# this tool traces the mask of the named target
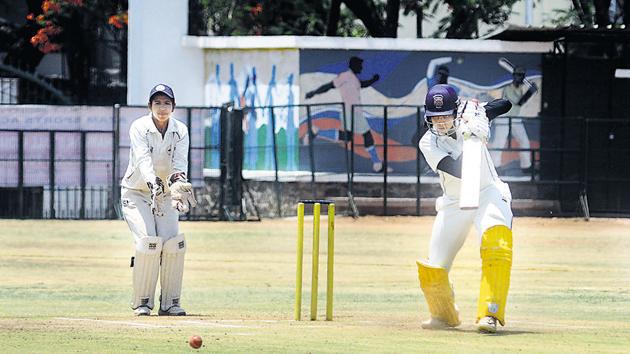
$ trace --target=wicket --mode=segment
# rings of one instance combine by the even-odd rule
[[[298,201],[297,259],[296,276],[296,286],[295,321],[301,320],[302,282],[304,227],[304,204],[313,204],[313,233],[312,266],[311,297],[310,316],[310,320],[316,320],[317,314],[318,280],[319,256],[320,216],[321,204],[328,204],[328,235],[327,272],[326,307],[326,320],[331,322],[333,314],[333,279],[334,257],[334,226],[335,204],[329,200],[305,200]]]

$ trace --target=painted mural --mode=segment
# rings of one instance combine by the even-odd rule
[[[540,109],[541,54],[388,51],[384,50],[288,50],[230,50],[208,51],[205,61],[205,105],[217,108],[229,102],[245,112],[242,124],[244,132],[244,170],[274,170],[273,142],[275,138],[279,170],[290,171],[298,170],[307,171],[313,166],[318,172],[345,172],[348,161],[354,160],[355,172],[378,173],[383,172],[385,115],[387,115],[388,141],[388,171],[397,174],[415,174],[417,152],[418,126],[423,130],[421,106],[429,86],[446,82],[455,86],[461,98],[485,101],[505,97],[520,105],[494,123],[490,145],[495,163],[502,174],[526,174],[536,159],[527,149],[539,147],[539,120],[527,118],[536,117]],[[208,110],[205,126],[205,146],[214,148],[207,151],[204,160],[204,168],[219,168],[219,110]],[[354,157],[349,160],[350,141],[354,141]],[[502,151],[508,148],[524,149],[517,153]],[[312,104],[308,111],[297,104]],[[310,135],[308,125],[309,113],[311,118]]]
[[[205,92],[205,105],[219,107],[231,102],[236,108],[244,108],[243,128],[244,132],[244,169],[255,170],[274,170],[273,142],[275,137],[277,147],[278,169],[287,171],[298,170],[299,157],[297,136],[298,126],[298,108],[293,106],[298,104],[299,90],[297,79],[299,71],[298,50],[227,50],[210,52],[206,55],[205,66],[206,77]],[[206,146],[216,147],[205,154],[205,168],[219,168],[219,152],[218,148],[220,136],[219,123],[220,110],[211,110],[206,120]],[[273,125],[270,117],[274,118]]]
[[[422,115],[416,108],[408,107],[422,105],[428,88],[438,83],[450,83],[464,100],[473,98],[483,101],[506,97],[511,100],[519,94],[514,109],[507,113],[513,118],[501,118],[495,122],[490,147],[498,149],[492,153],[501,174],[526,174],[532,165],[531,153],[527,150],[517,154],[500,151],[508,147],[526,149],[538,147],[539,127],[538,121],[526,118],[536,117],[540,108],[540,94],[536,91],[541,85],[541,54],[428,52],[392,51],[303,50],[300,54],[300,80],[304,103],[341,102],[345,103],[345,111],[340,107],[314,108],[311,113],[312,124],[311,133],[317,137],[312,143],[317,147],[317,140],[332,143],[336,148],[326,147],[328,156],[317,160],[318,170],[343,172],[345,160],[343,152],[347,147],[346,141],[355,138],[355,170],[359,172],[381,172],[383,155],[384,109],[373,105],[392,105],[387,111],[388,145],[388,165],[391,173],[415,174],[415,167],[418,117]],[[308,131],[306,115],[300,115],[300,135],[304,141]],[[302,153],[300,169],[308,169],[308,158]],[[354,121],[354,138],[348,121]],[[527,91],[531,91],[526,99],[521,100]]]

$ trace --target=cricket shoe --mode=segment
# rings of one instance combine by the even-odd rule
[[[422,322],[421,327],[424,329],[431,329],[435,330],[446,329],[454,328],[456,326],[451,326],[446,322],[442,320],[435,318],[432,317]]]
[[[186,313],[184,309],[178,306],[172,306],[168,310],[164,310],[163,311],[161,307],[158,312],[159,316],[186,316]]]
[[[479,320],[477,324],[479,332],[486,333],[496,333],[497,331],[497,319],[491,316],[486,316]]]
[[[151,311],[148,307],[144,306],[137,307],[139,308],[134,309],[134,314],[137,316],[149,316]]]
[[[375,173],[381,173],[384,171],[383,164],[382,162],[376,162],[375,164],[374,162],[372,168]],[[388,173],[393,172],[393,168],[392,168],[388,166],[387,169],[387,171]]]

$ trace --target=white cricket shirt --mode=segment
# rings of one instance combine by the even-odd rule
[[[154,183],[156,176],[160,177],[166,186],[169,176],[177,171],[187,173],[188,167],[188,159],[189,139],[186,125],[170,117],[166,132],[163,138],[153,121],[150,113],[137,119],[132,123],[129,132],[131,144],[129,162],[127,169],[121,184],[123,188],[145,191],[149,191],[147,182]]]
[[[431,169],[438,174],[443,192],[448,198],[459,201],[461,179],[444,172],[437,169],[437,165],[444,157],[449,156],[456,160],[462,154],[463,144],[463,138],[461,134],[461,130],[462,124],[456,133],[457,140],[447,136],[438,136],[428,131],[424,134],[419,143],[420,149]],[[484,190],[485,188],[498,183],[503,183],[499,179],[485,143],[482,148],[480,183],[480,190]]]

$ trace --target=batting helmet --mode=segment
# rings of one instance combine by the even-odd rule
[[[457,111],[459,100],[458,96],[455,90],[452,86],[445,84],[439,84],[432,87],[428,92],[425,99],[425,121],[430,130],[435,134],[440,135],[445,135],[434,129],[431,117],[438,116],[453,116],[454,121],[453,124],[453,128],[446,133],[447,136],[456,130],[458,124]]]

